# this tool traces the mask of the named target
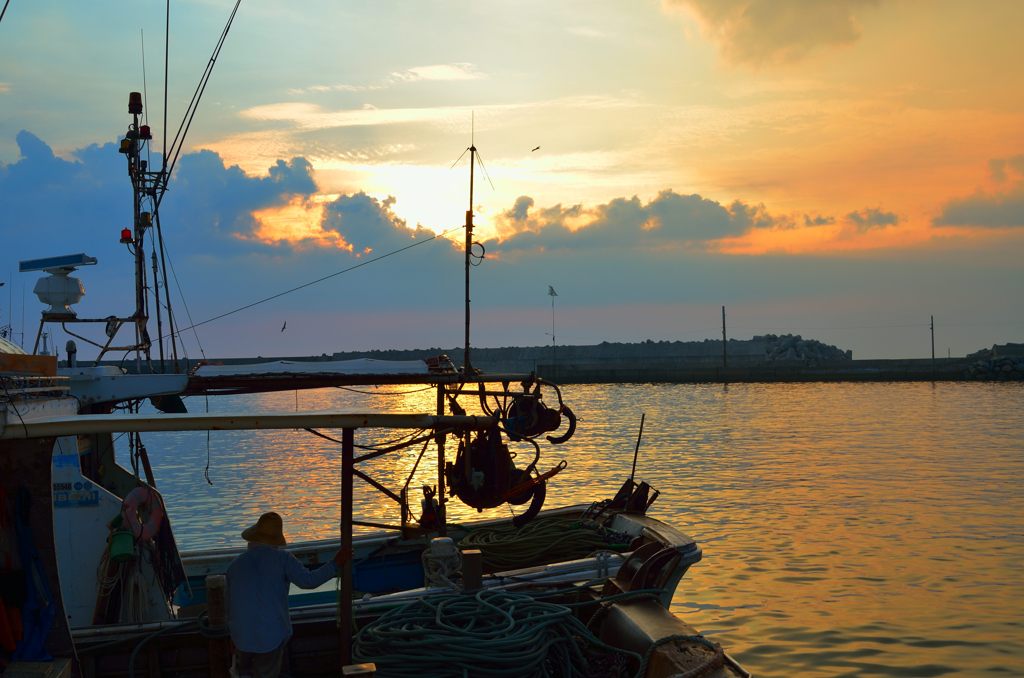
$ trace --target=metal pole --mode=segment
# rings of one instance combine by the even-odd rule
[[[41,336],[42,335],[45,322],[45,319],[40,321],[39,329],[38,329],[32,351],[32,355],[37,355]]]
[[[129,173],[133,188],[133,223],[135,266],[136,300],[136,310],[133,317],[136,335],[136,371],[141,373],[142,346],[145,326],[148,321],[145,310],[146,300],[145,279],[144,229],[141,217],[141,202],[140,193],[144,179],[141,175],[140,160],[140,145],[138,140],[139,122],[139,114],[134,113],[131,128],[135,135],[131,142],[131,151],[129,155]],[[148,347],[145,348],[147,363],[149,356]]]
[[[551,294],[552,314],[552,363],[553,373],[552,378],[557,380],[556,355],[555,319],[555,296]]]
[[[339,571],[340,583],[340,666],[344,667],[351,664],[352,620],[352,599],[353,589],[352,572],[353,485],[354,453],[354,428],[344,428],[342,439],[341,504],[340,548],[345,555],[345,561]]]
[[[931,344],[931,357],[934,364],[935,354],[934,329],[934,316],[930,316],[930,322]]]
[[[154,300],[156,309],[157,331],[159,346],[160,368],[161,374],[166,372],[163,337],[162,322],[162,317],[160,305],[159,281],[157,259],[157,253],[155,248],[151,257],[153,276],[154,274]]]
[[[726,323],[726,316],[725,307],[723,304],[722,309],[722,329],[723,351],[723,368],[727,368],[727,346]]]
[[[641,442],[645,419],[645,413],[642,413],[638,436],[634,452],[633,464],[632,465],[630,477],[630,481],[633,481],[635,474],[636,465],[638,456],[639,448]]]
[[[437,448],[437,491],[436,496],[438,503],[438,530],[439,536],[446,536],[446,520],[445,477],[444,473],[445,463],[445,434],[438,433],[435,437],[435,441]],[[445,385],[437,384],[437,416],[443,416],[445,409]]]
[[[934,330],[934,318],[933,314],[930,318],[931,349],[931,359],[932,375],[934,380],[935,374],[935,353]]]

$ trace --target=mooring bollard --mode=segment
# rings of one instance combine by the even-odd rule
[[[462,572],[463,588],[467,591],[475,591],[481,588],[482,584],[482,552],[477,549],[468,549],[462,551]]]

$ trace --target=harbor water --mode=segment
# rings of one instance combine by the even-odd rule
[[[548,506],[588,502],[611,495],[629,474],[641,413],[647,414],[636,474],[662,492],[651,513],[697,539],[705,556],[679,584],[672,610],[723,646],[757,676],[1024,676],[1024,384],[930,383],[679,385],[622,384],[569,386],[562,390],[580,419],[577,434],[563,446],[543,446],[540,471],[565,458],[569,467],[549,482]],[[338,532],[340,445],[302,431],[237,432],[149,434],[145,440],[178,540],[184,550],[241,544],[239,533],[267,509],[282,513],[289,540],[331,537]],[[187,400],[191,412],[348,409],[355,411],[428,412],[434,408],[434,391],[398,386],[361,391],[338,389]],[[432,447],[416,467],[420,445],[367,462],[360,468],[394,490],[409,482],[416,498],[422,484],[436,484],[436,457]],[[355,514],[364,520],[398,523],[396,504],[364,484],[357,484]],[[384,442],[402,432],[358,431],[356,443]],[[476,512],[452,501],[448,517],[457,521],[475,518]],[[522,447],[519,466],[532,457],[532,449]]]

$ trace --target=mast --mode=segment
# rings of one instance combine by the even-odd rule
[[[146,229],[152,225],[152,214],[143,210],[143,201],[147,195],[152,195],[147,161],[140,158],[144,142],[152,139],[149,125],[139,125],[139,118],[143,111],[142,96],[140,92],[131,92],[129,96],[129,112],[134,119],[122,143],[121,151],[125,154],[128,162],[128,170],[133,189],[133,226],[131,237],[123,241],[130,246],[135,260],[135,278],[136,308],[131,320],[135,323],[136,343],[135,347],[137,368],[140,372],[144,356],[146,364],[151,367],[151,358],[150,353],[151,343],[148,331],[148,303],[145,252],[144,246]]]

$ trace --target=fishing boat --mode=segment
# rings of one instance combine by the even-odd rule
[[[8,674],[19,675],[25,661],[50,661],[73,676],[226,675],[231,656],[223,598],[225,572],[242,548],[187,550],[171,529],[175,507],[163,499],[142,435],[158,431],[285,430],[317,434],[337,462],[340,484],[338,532],[333,538],[287,545],[309,567],[325,562],[339,549],[348,554],[336,591],[331,585],[289,596],[294,632],[287,657],[292,676],[335,675],[373,666],[382,675],[498,675],[749,676],[721,647],[668,611],[677,584],[702,553],[695,541],[647,513],[659,493],[630,474],[616,494],[581,505],[553,507],[547,497],[547,482],[570,467],[541,459],[574,436],[577,420],[558,386],[535,375],[483,375],[470,364],[469,269],[474,243],[472,209],[466,211],[466,349],[461,367],[447,357],[403,363],[263,363],[241,366],[202,365],[186,374],[163,373],[163,331],[156,330],[161,361],[152,359],[147,290],[144,244],[160,221],[153,197],[166,176],[148,171],[140,157],[151,131],[140,123],[141,97],[134,92],[128,102],[133,121],[121,145],[135,192],[134,228],[121,233],[135,255],[136,307],[132,315],[79,319],[72,308],[85,289],[70,273],[98,262],[84,253],[22,262],[22,270],[46,272],[35,292],[50,307],[42,313],[36,348],[45,323],[59,323],[71,334],[98,347],[96,365],[78,365],[73,345],[62,368],[52,356],[29,355],[6,343],[0,356],[0,538],[4,609],[10,632],[0,642]],[[188,414],[180,397],[381,384],[426,386],[437,392],[430,412],[345,411]],[[365,462],[411,449],[419,453],[405,484],[392,488],[370,475]],[[362,520],[352,498],[355,480],[367,483],[395,504],[393,522]],[[480,510],[501,506],[525,507],[516,517],[452,524],[446,508],[454,500]],[[135,354],[135,372],[99,363],[113,349]],[[410,487],[419,463],[435,465],[432,484]],[[101,322],[106,337],[96,341],[67,327]],[[116,439],[127,440],[130,468],[119,462]],[[134,328],[134,340],[117,345],[120,328]],[[152,307],[169,309],[169,300],[155,299]],[[145,399],[162,412],[142,412]],[[476,151],[471,145],[471,180]]]
[[[503,635],[528,637],[551,651],[533,654],[537,673],[550,662],[565,662],[570,675],[673,675],[702,668],[709,675],[747,675],[719,648],[667,611],[676,584],[702,553],[693,541],[645,512],[653,496],[643,483],[627,482],[617,497],[590,505],[545,509],[519,526],[496,520],[457,526],[411,518],[407,503],[397,502],[405,524],[353,537],[352,528],[360,523],[352,505],[352,484],[356,478],[373,479],[358,470],[356,434],[369,429],[414,430],[437,440],[470,440],[480,458],[461,470],[453,465],[442,474],[449,487],[458,483],[458,472],[487,475],[483,451],[500,417],[462,414],[300,413],[195,415],[183,414],[80,414],[63,377],[38,377],[49,385],[6,387],[0,436],[6,496],[31,497],[36,548],[49,556],[36,562],[50,585],[46,597],[54,614],[43,653],[72,659],[81,675],[204,675],[228,668],[224,625],[203,613],[216,602],[207,596],[206,582],[216,582],[238,551],[224,550],[178,553],[168,515],[153,517],[161,498],[151,483],[106,459],[97,465],[132,478],[131,490],[110,490],[109,471],[91,477],[82,470],[109,452],[113,434],[192,430],[270,429],[340,431],[341,512],[339,538],[289,545],[289,549],[309,565],[324,562],[341,546],[351,545],[353,556],[338,593],[330,588],[292,596],[294,629],[289,658],[293,675],[336,675],[344,665],[374,662],[382,675],[403,675],[402,647],[380,645],[389,635],[374,625],[405,624],[428,607],[473,605],[475,623],[501,626]],[[479,632],[454,641],[446,628],[422,630],[454,645],[450,657],[438,656],[453,672],[465,666],[498,671],[502,661],[523,661],[524,651],[538,646],[523,641],[510,658],[474,651]],[[533,638],[528,614],[515,632],[487,616],[503,605],[562,615],[567,628]],[[113,530],[110,523],[124,517],[128,506],[138,511],[139,533]],[[529,492],[513,484],[506,490],[533,504],[539,483]],[[551,530],[574,535],[559,549],[550,549]],[[131,498],[142,487],[151,512]],[[450,391],[451,384],[439,383],[439,391]]]

